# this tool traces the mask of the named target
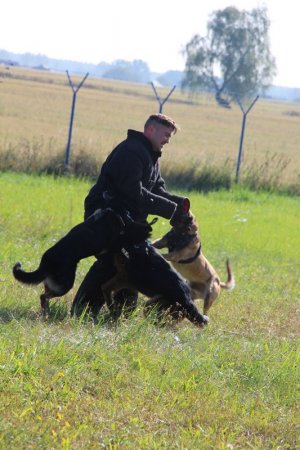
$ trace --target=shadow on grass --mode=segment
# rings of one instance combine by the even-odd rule
[[[27,308],[23,306],[17,306],[11,307],[7,306],[0,306],[0,323],[9,323],[13,321],[19,321],[23,320],[32,321],[42,321],[43,318],[39,309],[33,310],[32,308]],[[60,322],[66,319],[70,315],[65,305],[53,304],[50,308],[50,312],[49,316],[46,320],[53,322]]]
[[[0,323],[9,323],[13,321],[17,321],[21,320],[26,319],[30,321],[35,321],[39,319],[40,317],[38,313],[32,310],[22,307],[11,307],[13,308],[7,307],[4,306],[0,307]]]
[[[45,321],[48,323],[59,323],[72,318],[67,305],[59,302],[50,304],[50,312],[46,320],[43,318],[39,309],[39,305],[34,309],[22,306],[12,306],[14,307],[4,306],[0,306],[0,323],[10,323],[14,321],[20,321],[24,320],[28,322],[41,322]],[[97,319],[94,319],[88,311],[83,311],[80,316],[74,316],[75,320],[81,323],[89,323],[93,322],[96,324],[104,325],[112,322],[112,316],[105,309],[99,312]]]

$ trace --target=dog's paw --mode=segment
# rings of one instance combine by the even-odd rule
[[[202,329],[203,328],[208,325],[209,321],[209,320],[208,316],[204,315],[202,315],[201,319],[203,320],[201,321],[197,321],[196,324],[198,327]]]
[[[210,320],[208,316],[204,315],[203,316],[203,323],[204,325],[208,325],[209,321]]]

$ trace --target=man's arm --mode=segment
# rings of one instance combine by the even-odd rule
[[[105,174],[111,185],[113,192],[118,196],[124,199],[124,203],[128,205],[130,209],[139,211],[145,214],[149,214],[158,215],[169,220],[173,215],[177,205],[173,198],[166,195],[162,196],[160,192],[154,193],[143,186],[141,181],[143,177],[144,169],[146,163],[138,152],[130,151],[119,153],[114,159],[114,164],[109,167]]]
[[[164,179],[163,179],[160,174],[157,180],[156,184],[153,190],[153,193],[157,195],[167,199],[177,204],[181,204],[184,198],[175,194],[173,194],[167,191]]]

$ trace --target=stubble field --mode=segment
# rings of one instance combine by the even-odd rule
[[[64,153],[67,144],[72,98],[72,92],[66,75],[0,66],[0,157],[9,150],[8,154],[12,154],[15,163],[17,158],[30,160],[38,153],[49,155]],[[219,107],[211,96],[199,94],[195,99],[180,91],[179,85],[163,108],[163,112],[173,117],[179,123],[181,130],[166,149],[162,164],[166,171],[178,169],[178,173],[191,168],[200,168],[206,164],[221,167],[227,164],[234,174],[238,153],[242,121],[241,109],[235,104],[230,110]],[[148,115],[158,111],[159,106],[156,100],[151,86],[100,79],[88,78],[77,94],[72,137],[72,158],[82,150],[95,157],[100,163],[117,143],[125,138],[127,129],[132,128],[141,130]],[[260,98],[247,117],[241,169],[241,180],[249,170],[262,176],[273,173],[281,183],[299,183],[300,165],[299,143],[300,139],[300,103],[278,102]],[[168,93],[170,88],[156,88],[162,100]],[[76,87],[83,78],[70,75]],[[244,104],[244,110],[250,105]]]

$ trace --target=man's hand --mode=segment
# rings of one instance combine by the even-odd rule
[[[190,200],[187,198],[183,198],[181,202],[177,204],[177,207],[170,221],[170,225],[173,227],[177,225],[179,223],[183,216],[185,216],[189,214],[190,206]]]

